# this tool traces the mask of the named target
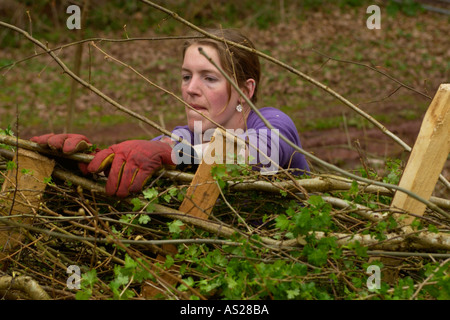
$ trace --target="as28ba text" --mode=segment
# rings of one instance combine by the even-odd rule
[[[254,305],[248,304],[250,305],[227,305],[224,311],[223,310],[223,314],[229,314],[238,315],[236,314],[248,315],[252,314],[256,315],[269,314],[269,312],[266,305]]]

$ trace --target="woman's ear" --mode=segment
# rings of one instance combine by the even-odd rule
[[[250,99],[250,101],[254,94],[256,86],[256,81],[253,79],[247,79],[245,83],[245,87],[243,91],[243,92],[247,95],[248,99]]]

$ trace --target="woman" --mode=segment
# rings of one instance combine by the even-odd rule
[[[308,172],[309,168],[304,156],[297,152],[269,128],[265,124],[233,87],[219,70],[200,52],[199,48],[233,79],[237,85],[250,101],[256,104],[260,73],[260,63],[256,54],[225,43],[207,38],[196,38],[186,42],[183,49],[183,62],[181,70],[181,87],[182,97],[186,104],[187,125],[178,127],[173,130],[174,136],[181,137],[194,147],[197,154],[202,153],[202,148],[209,141],[207,133],[219,126],[237,133],[249,143],[245,155],[252,157],[256,168],[265,168],[268,163],[258,150],[255,154],[251,151],[264,149],[265,153],[270,154],[271,168],[273,163],[283,168],[301,169],[296,172]],[[94,158],[84,171],[97,173],[105,170],[109,171],[106,186],[107,194],[125,198],[130,192],[139,192],[153,173],[163,166],[174,166],[180,164],[177,157],[172,155],[177,154],[180,146],[175,139],[165,136],[159,136],[151,141],[141,140],[130,140],[112,146],[95,154]],[[74,153],[85,149],[91,144],[85,136],[74,134],[48,134],[30,139],[42,145],[61,150],[66,153]],[[267,107],[259,110],[272,126],[296,145],[301,147],[299,136],[292,119],[278,109]],[[207,31],[221,38],[253,48],[252,42],[238,31],[231,29],[215,29]]]

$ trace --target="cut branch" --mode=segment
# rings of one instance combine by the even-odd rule
[[[2,276],[0,279],[0,291],[6,292],[10,290],[18,290],[26,294],[33,300],[51,300],[50,296],[47,293],[35,280],[28,276],[10,277],[12,276]]]

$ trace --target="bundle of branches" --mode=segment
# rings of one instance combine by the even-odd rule
[[[192,174],[163,170],[140,195],[121,200],[105,196],[102,178],[87,179],[57,166],[45,181],[46,186],[37,203],[32,199],[36,194],[23,197],[24,189],[2,189],[2,233],[7,233],[11,240],[1,259],[4,276],[0,276],[0,290],[3,298],[100,299],[147,299],[146,288],[156,289],[152,299],[289,299],[449,298],[448,280],[449,244],[446,235],[450,226],[448,219],[430,210],[413,224],[415,238],[407,237],[398,232],[399,226],[389,206],[392,194],[390,190],[362,185],[342,178],[320,175],[293,181],[282,175],[270,177],[256,174],[244,166],[227,164],[216,169],[215,178],[221,187],[221,193],[210,220],[197,219],[177,210],[192,179]],[[1,174],[5,185],[19,175],[32,176],[36,173],[22,169],[13,175],[12,152],[1,150],[4,160]],[[378,287],[373,287],[368,272],[370,266],[379,268],[381,277]],[[11,208],[11,199],[27,208],[18,219]],[[433,202],[448,212],[450,206],[443,199],[434,198]],[[28,277],[22,287],[17,287],[19,277]],[[38,288],[38,296],[30,288],[31,284]],[[176,247],[175,251],[166,250],[168,244]],[[10,235],[20,230],[21,238]]]

